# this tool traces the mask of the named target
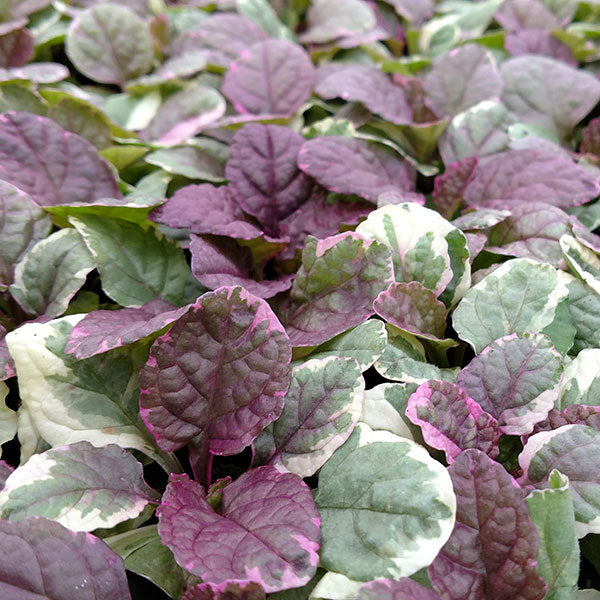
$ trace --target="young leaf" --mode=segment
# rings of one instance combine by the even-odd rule
[[[0,493],[0,514],[3,519],[15,521],[34,516],[39,516],[54,520],[74,531],[91,531],[98,528],[110,528],[125,520],[137,517],[149,502],[156,503],[160,496],[145,484],[142,475],[142,466],[129,452],[115,445],[96,448],[87,442],[82,442],[54,448],[43,453],[34,455],[10,475],[4,488]]]
[[[546,588],[537,571],[538,536],[524,500],[524,493],[503,467],[478,450],[470,449],[463,452],[448,469],[457,499],[456,524],[450,538],[427,571],[435,589],[443,600],[458,598],[510,598],[514,600],[543,600]]]
[[[208,583],[221,583],[228,580],[249,580],[258,583],[268,592],[303,586],[316,572],[320,542],[320,519],[309,489],[297,475],[280,473],[272,467],[265,466],[247,471],[234,482],[224,488],[219,512],[215,512],[207,500],[204,489],[185,475],[172,475],[161,504],[157,511],[159,519],[158,531],[163,543],[171,549],[178,563]]]
[[[140,373],[140,409],[142,416],[161,448],[168,451],[176,450],[204,432],[209,438],[211,451],[216,454],[236,454],[252,442],[265,427],[279,416],[283,407],[283,399],[289,385],[291,348],[286,333],[267,303],[239,287],[223,287],[203,295],[151,348],[149,359]]]
[[[37,597],[65,600],[80,600],[84,597],[93,600],[131,600],[122,559],[109,548],[102,540],[84,532],[73,532],[56,522],[41,518],[31,518],[16,522],[0,520],[0,544],[3,550],[0,554],[0,595],[13,600],[30,600]]]
[[[384,577],[398,578],[411,575],[419,569],[430,564],[450,535],[455,519],[455,498],[447,472],[441,464],[431,458],[425,449],[411,441],[383,431],[374,431],[364,424],[358,424],[346,442],[321,469],[316,500],[322,520],[323,545],[321,551],[321,565],[356,580],[363,581]]]
[[[538,554],[538,562],[540,574],[546,583],[547,589],[546,600],[557,600],[571,597],[577,588],[579,572],[579,548],[575,528],[574,510],[570,490],[569,479],[554,469],[549,476],[549,490],[534,490],[526,499],[530,515],[538,531],[540,542]]]
[[[269,464],[281,471],[290,471],[302,477],[308,477],[316,473],[338,447],[345,442],[359,418],[364,394],[364,381],[355,359],[332,357],[310,360],[294,368],[290,385],[285,397],[284,408],[279,418],[266,428],[254,442],[253,447],[258,464]]]

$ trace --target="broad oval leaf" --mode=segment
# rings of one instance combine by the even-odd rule
[[[562,358],[545,335],[539,334],[512,334],[494,341],[461,370],[457,377],[457,384],[486,411],[498,420],[500,432],[510,435],[523,435],[531,432],[536,423],[544,420],[558,399],[558,388],[562,373]]]
[[[570,483],[575,517],[575,527],[578,539],[590,533],[600,533],[600,489],[598,456],[600,456],[600,432],[595,428],[584,425],[575,424],[562,426],[552,431],[537,433],[529,438],[519,457],[519,464],[523,472],[522,479],[523,483],[541,489],[547,489],[550,473],[555,469],[568,478]]]
[[[420,426],[425,441],[429,446],[444,451],[448,464],[452,464],[462,451],[473,447],[495,459],[499,454],[498,441],[500,435],[497,420],[487,412],[457,385],[441,381],[431,380],[420,386],[408,399],[406,415],[414,424]]]
[[[152,37],[146,24],[129,8],[120,4],[103,3],[86,10],[73,21],[66,36],[66,51],[69,58],[81,73],[98,82],[124,85],[127,80],[145,74],[151,67],[154,53]]]
[[[173,475],[157,511],[159,519],[158,531],[163,543],[172,550],[178,563],[207,582],[218,584],[228,580],[241,581],[249,580],[258,583],[268,592],[303,586],[316,572],[320,542],[320,519],[309,488],[294,473],[282,474],[272,467],[265,466],[247,471],[234,482],[224,488],[219,512],[215,512],[207,499],[203,488],[184,475]],[[224,548],[228,559],[222,560]]]
[[[562,409],[573,404],[578,404],[592,406],[600,406],[600,349],[596,348],[582,349],[575,358],[565,366],[564,373],[560,386],[560,397],[556,407]]]
[[[377,143],[340,136],[322,136],[306,141],[298,153],[298,165],[302,171],[313,177],[328,190],[346,194],[356,194],[376,204],[380,195],[390,191],[400,193],[414,190],[414,168],[402,159],[389,148]]]
[[[120,198],[121,194],[114,176],[108,164],[99,154],[91,143],[77,135],[66,131],[50,119],[23,112],[7,112],[0,115],[0,177],[24,191],[40,206],[63,204],[78,202],[90,202],[100,197]]]
[[[0,493],[0,514],[3,519],[15,521],[34,516],[39,516],[54,520],[74,531],[91,531],[98,528],[110,528],[125,520],[137,517],[148,503],[157,503],[160,496],[143,481],[142,466],[129,452],[115,445],[97,448],[84,441],[73,444],[54,448],[43,453],[34,455],[10,475],[4,488]]]
[[[568,289],[552,266],[535,262],[529,259],[514,259],[504,263],[469,290],[455,310],[453,316],[453,325],[460,338],[470,343],[477,353],[493,341],[512,333],[541,332],[555,321],[559,304],[568,296]]]
[[[384,245],[349,231],[320,241],[311,236],[307,238],[302,257],[302,264],[291,289],[291,301],[283,312],[287,332],[294,346],[315,346],[350,328],[357,325],[373,314],[373,301],[381,290],[388,286],[392,278],[392,266],[389,251]]]
[[[166,334],[157,339],[151,348],[149,359],[140,373],[140,408],[142,416],[163,450],[171,451],[181,447],[203,432],[208,436],[211,451],[216,454],[235,454],[251,443],[264,428],[278,417],[283,407],[283,399],[289,385],[291,349],[286,333],[267,303],[239,287],[223,287],[201,296],[185,315],[180,318]]]
[[[315,190],[314,182],[297,168],[296,157],[305,139],[297,133],[285,127],[274,125],[247,124],[235,134],[230,149],[230,153],[226,168],[226,174],[232,193],[245,212],[256,217],[263,224],[265,232],[269,235],[277,235],[279,231],[279,222],[287,217],[310,198]]]
[[[365,385],[358,365],[354,359],[331,356],[323,359],[313,359],[293,368],[290,386],[285,397],[284,407],[280,417],[264,430],[253,445],[258,464],[268,464],[304,477],[312,476],[347,439],[360,416]]]
[[[315,499],[322,519],[322,531],[321,566],[361,582],[384,577],[398,578],[411,575],[419,569],[430,564],[450,535],[455,519],[456,502],[449,477],[444,467],[430,457],[425,449],[411,441],[384,431],[374,431],[365,424],[359,423],[346,443],[338,449],[320,471],[318,492]]]
[[[238,59],[232,63],[223,80],[222,91],[240,114],[262,114],[292,116],[310,96],[314,79],[314,68],[309,56],[300,46],[284,40],[269,40],[264,42],[260,42],[243,51]]]
[[[84,532],[73,532],[56,522],[41,518],[31,518],[16,522],[0,520],[0,545],[3,549],[0,555],[0,595],[11,600],[30,600],[34,598],[44,598],[50,600],[80,600],[84,598],[91,600],[131,600],[123,560],[100,539]]]
[[[537,571],[538,536],[524,500],[524,492],[502,466],[478,450],[471,449],[464,451],[448,469],[457,499],[456,524],[450,538],[428,569],[430,579],[443,600],[458,598],[510,598],[514,600],[543,600],[546,588]]]

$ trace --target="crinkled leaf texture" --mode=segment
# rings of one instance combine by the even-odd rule
[[[421,568],[430,564],[450,535],[455,519],[455,498],[447,472],[440,463],[432,459],[424,448],[409,440],[385,431],[375,431],[360,422],[346,442],[320,470],[318,491],[315,499],[322,519],[323,546],[321,553],[321,566],[362,582],[384,577],[398,578],[411,575]]]
[[[542,490],[548,488],[548,479],[553,469],[557,469],[569,479],[574,508],[576,533],[579,539],[590,533],[600,533],[600,470],[598,462],[600,442],[600,433],[596,428],[579,424],[563,425],[555,430],[537,433],[529,438],[519,457],[519,464],[523,472],[521,479],[524,485],[531,485]]]
[[[448,469],[452,480],[457,499],[456,524],[450,538],[427,570],[434,588],[443,600],[454,600],[458,598],[473,600],[543,600],[546,588],[537,571],[538,536],[524,500],[525,493],[503,467],[478,450],[470,449],[463,452]]]
[[[290,473],[283,474],[268,465],[247,471],[235,481],[224,488],[219,511],[215,512],[207,499],[203,488],[185,475],[172,475],[161,504],[157,511],[159,519],[158,531],[163,543],[169,547],[180,565],[206,582],[218,584],[227,581],[254,581],[270,592],[303,586],[316,572],[320,542],[320,518],[309,489],[298,476]]]
[[[302,263],[292,287],[290,304],[285,308],[284,321],[293,346],[313,346],[325,342],[334,336],[362,322],[374,313],[373,302],[377,295],[392,282],[392,264],[389,251],[384,245],[372,240],[368,240],[352,231],[320,240],[311,236],[307,238],[302,257]]]
[[[180,600],[266,600],[266,596],[264,590],[259,584],[252,582],[225,582],[221,584],[202,583],[188,589]]]
[[[447,382],[431,380],[420,386],[408,399],[406,415],[414,424],[420,426],[425,441],[429,446],[444,451],[448,463],[452,464],[462,451],[471,448],[476,448],[494,459],[499,455],[498,442],[500,435],[496,419],[484,410],[457,385]]]
[[[256,44],[242,51],[239,58],[231,64],[223,80],[222,91],[239,113],[278,115],[290,116],[296,112],[301,105],[309,99],[314,81],[314,68],[308,53],[300,46],[284,40],[268,40]]]
[[[140,409],[142,417],[162,449],[168,451],[176,450],[202,434],[209,436],[211,452],[218,454],[236,454],[252,442],[265,427],[280,415],[290,380],[291,345],[283,327],[266,302],[240,287],[223,287],[201,296],[183,316],[179,318],[167,333],[157,339],[151,348],[149,359],[140,373]]]
[[[149,502],[157,503],[159,495],[145,484],[142,475],[142,466],[130,453],[115,444],[97,448],[85,441],[54,448],[40,454],[36,454],[11,474],[0,494],[0,514],[3,519],[15,521],[34,516],[39,516],[54,520],[74,531],[92,531],[98,528],[110,528],[125,520],[137,517]]]
[[[0,519],[0,596],[12,600],[31,600],[36,597],[51,600],[107,600],[131,600],[122,559],[107,546],[102,540],[87,533],[71,531],[56,522],[37,517],[14,522]]]
[[[253,447],[258,464],[270,464],[281,470],[287,470],[303,477],[312,476],[328,460],[335,450],[345,442],[360,417],[364,392],[364,382],[358,365],[354,359],[332,356],[327,358],[310,360],[293,369],[290,387],[286,394],[284,408],[280,417],[255,440]]]
[[[559,386],[562,375],[562,358],[544,334],[512,334],[496,340],[475,357],[457,375],[457,384],[486,411],[496,418],[501,432],[510,435],[522,435],[531,433],[535,424],[545,419],[558,400]]]
[[[298,154],[298,165],[302,171],[313,177],[328,190],[346,194],[356,194],[376,204],[380,195],[390,192],[400,193],[412,191],[414,187],[415,172],[413,167],[390,149],[383,145],[358,139],[339,136],[324,136],[311,139],[304,143]]]
[[[42,206],[80,202],[90,202],[101,197],[120,198],[121,194],[114,176],[108,164],[98,153],[95,147],[85,139],[62,128],[50,119],[24,112],[7,112],[0,115],[0,177],[26,192],[38,205]]]

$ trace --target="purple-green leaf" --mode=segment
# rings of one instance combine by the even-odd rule
[[[360,588],[357,600],[441,600],[435,591],[427,588],[413,580],[408,578],[401,578],[397,580],[389,579],[381,579],[372,581],[365,584]]]
[[[449,164],[443,173],[435,178],[432,199],[435,206],[442,216],[450,220],[460,207],[465,189],[472,179],[478,164],[478,159],[474,155]]]
[[[252,581],[260,584],[268,593],[301,586],[307,583],[316,571],[320,541],[320,518],[309,489],[297,475],[279,473],[274,467],[264,466],[248,471],[223,489],[220,511],[215,512],[207,500],[204,489],[185,475],[173,475],[157,511],[159,519],[158,531],[163,543],[171,549],[178,563],[187,570],[202,578],[204,582],[217,584],[228,581]]]
[[[224,582],[220,584],[202,583],[187,589],[180,600],[266,600],[265,592],[261,586],[253,582],[236,581],[234,582]]]
[[[149,360],[140,372],[140,405],[141,415],[162,449],[169,451],[178,449],[201,434],[209,436],[211,452],[218,454],[235,454],[251,443],[265,427],[279,416],[290,380],[291,346],[284,329],[266,302],[239,287],[223,287],[201,296],[185,315],[180,318],[167,333],[157,339],[151,348]]]

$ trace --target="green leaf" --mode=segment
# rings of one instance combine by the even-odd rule
[[[292,31],[282,23],[270,3],[263,0],[236,0],[237,9],[240,14],[256,24],[259,28],[266,32],[272,38],[279,38],[294,41],[295,37]]]
[[[538,555],[538,565],[539,571],[547,586],[546,600],[570,600],[577,587],[579,571],[579,548],[575,528],[573,505],[568,479],[555,469],[549,476],[549,490],[534,490],[526,500],[532,520],[536,526],[540,540]]]
[[[89,215],[69,219],[82,236],[97,261],[97,267],[102,279],[103,288],[107,295],[121,305],[129,307],[139,307],[146,302],[155,298],[161,298],[177,305],[181,305],[185,287],[190,271],[182,251],[176,243],[163,235],[152,227],[146,227],[120,219],[108,219]]]
[[[358,424],[348,440],[321,469],[318,489],[315,500],[322,519],[321,566],[355,580],[368,581],[377,578],[409,576],[432,561],[450,536],[455,520],[456,500],[448,473],[440,463],[431,458],[425,449],[411,441],[384,431],[374,431],[365,424]]]
[[[5,382],[0,380],[0,445],[12,440],[17,431],[17,413],[5,405],[5,400],[10,390]]]
[[[600,295],[593,291],[590,287],[580,280],[567,274],[564,274],[564,280],[568,288],[569,312],[576,331],[575,338],[571,352],[576,354],[583,349],[600,347]]]

